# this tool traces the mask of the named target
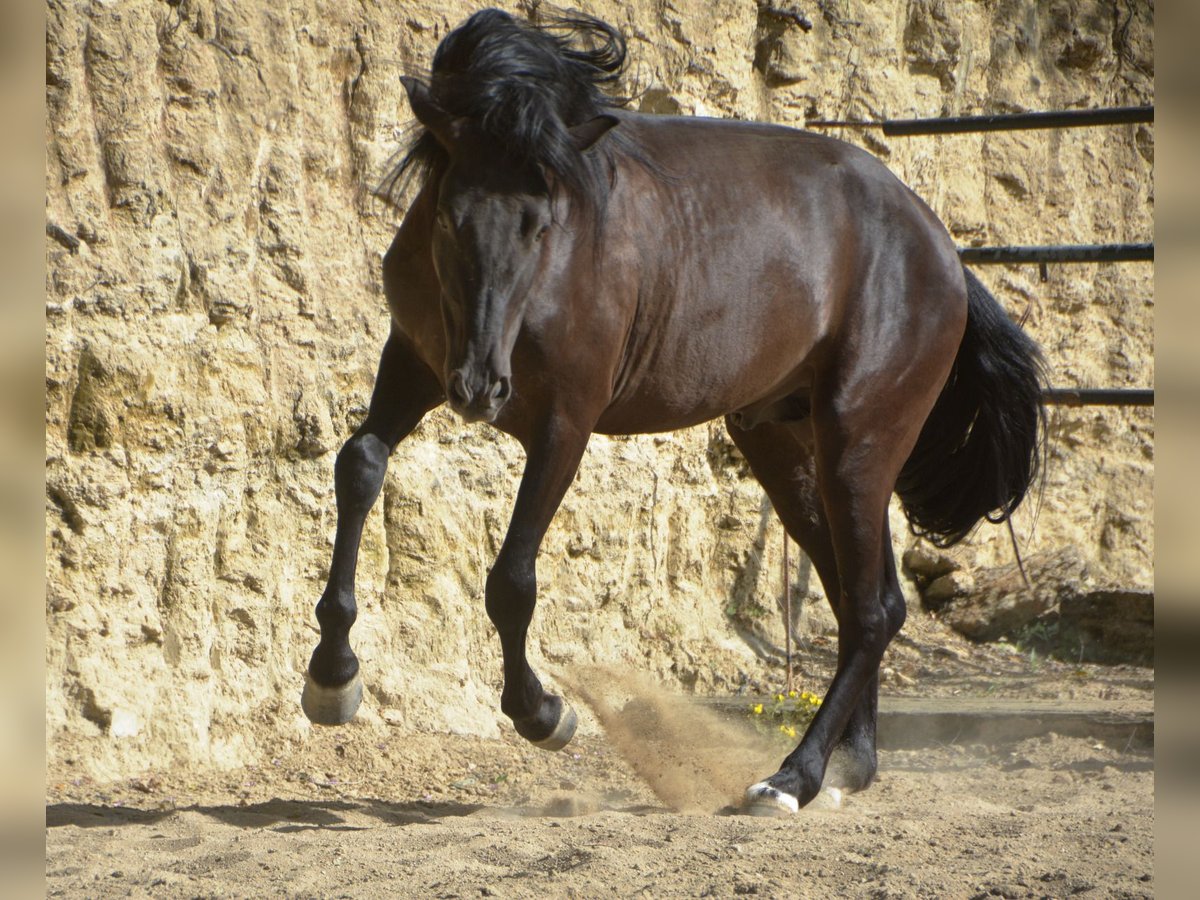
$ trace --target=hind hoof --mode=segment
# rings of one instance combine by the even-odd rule
[[[548,751],[557,751],[563,749],[574,736],[577,726],[577,716],[573,708],[564,703],[562,713],[556,726],[549,736],[540,740],[532,742],[535,746]]]
[[[363,695],[363,687],[360,675],[356,674],[352,680],[343,686],[333,688],[320,685],[313,681],[311,676],[307,675],[301,699],[301,706],[307,718],[314,724],[329,726],[341,725],[351,721],[360,705]]]
[[[751,786],[746,790],[744,801],[745,809],[753,815],[774,816],[789,815],[797,813],[799,809],[799,802],[797,798],[772,786],[764,780]]]
[[[841,809],[843,797],[843,792],[840,788],[827,786],[822,788],[808,805],[806,809],[815,810],[832,810]]]

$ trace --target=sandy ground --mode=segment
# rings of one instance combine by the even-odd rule
[[[50,896],[289,897],[940,897],[1153,897],[1153,756],[1145,742],[1048,733],[981,744],[930,741],[928,746],[880,751],[880,777],[868,791],[845,798],[841,808],[807,809],[785,820],[734,814],[730,806],[747,784],[771,771],[788,748],[737,719],[627,681],[592,701],[600,727],[556,755],[536,750],[511,734],[501,741],[356,726],[313,730],[262,765],[227,773],[157,772],[106,785],[52,772],[47,799],[47,891]],[[1152,708],[1152,671],[1133,669],[1087,669],[1046,662],[997,684],[970,672],[998,665],[995,657],[967,661],[966,674],[942,681],[943,703],[973,687],[976,700],[995,694],[1059,696],[1064,704],[1109,696],[1114,709]]]

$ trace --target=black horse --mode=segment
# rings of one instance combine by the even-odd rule
[[[839,664],[822,706],[802,740],[776,773],[747,790],[748,802],[794,811],[817,795],[835,747],[847,753],[838,788],[860,790],[874,779],[879,663],[906,616],[886,523],[889,496],[898,491],[914,530],[944,545],[960,540],[984,517],[1001,522],[1020,503],[1037,471],[1044,427],[1039,351],[960,261],[948,233],[924,203],[871,155],[839,140],[766,124],[635,114],[602,92],[622,72],[626,45],[614,27],[582,14],[531,24],[485,9],[448,34],[436,51],[429,80],[402,79],[422,130],[384,185],[394,190],[414,176],[421,187],[382,264],[392,320],[367,418],[338,454],[335,471],[338,524],[328,585],[315,610],[322,634],[310,662],[302,706],[313,722],[337,725],[353,716],[362,695],[359,665],[347,639],[356,615],[353,578],[363,522],[381,487],[390,453],[430,409],[446,402],[467,421],[484,421],[518,438],[528,457],[506,538],[486,582],[486,609],[499,634],[505,659],[501,708],[522,736],[546,749],[561,749],[573,736],[576,715],[559,697],[546,693],[525,659],[525,639],[535,605],[538,548],[593,433],[626,434],[680,429],[721,416],[794,539],[812,559],[839,622]]]

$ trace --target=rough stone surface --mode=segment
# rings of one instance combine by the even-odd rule
[[[1095,583],[1088,563],[1076,549],[1035,556],[1024,561],[1025,573],[1029,580],[1027,585],[1016,565],[1000,567],[969,583],[937,590],[941,582],[954,576],[946,576],[931,585],[926,597],[936,592],[940,618],[966,637],[979,641],[988,641],[1016,635],[1021,629],[1058,610],[1065,599],[1081,597]]]
[[[1080,659],[1105,663],[1130,663],[1138,665],[1154,665],[1154,595],[1149,591],[1098,590],[1079,596],[1066,597],[1060,603],[1058,620],[1060,653],[1072,654],[1077,646]]]
[[[935,578],[921,594],[922,600],[926,607],[936,611],[954,598],[962,597],[970,593],[975,588],[975,578],[969,571],[956,570]]]
[[[48,760],[106,778],[154,764],[232,765],[261,757],[279,739],[308,728],[297,703],[334,529],[332,456],[364,413],[387,324],[378,263],[401,215],[369,195],[410,116],[397,76],[427,65],[436,42],[475,8],[461,1],[404,3],[49,0],[47,25],[46,382]],[[1152,14],[1143,3],[1060,0],[1050,3],[829,0],[810,6],[811,32],[765,14],[750,0],[597,3],[589,9],[625,28],[633,64],[625,89],[644,110],[790,122],[1152,103]],[[539,559],[542,602],[529,640],[534,664],[550,673],[565,662],[621,662],[701,692],[778,679],[780,527],[717,423],[670,436],[595,440]],[[398,451],[362,545],[355,644],[363,662],[367,721],[493,735],[498,728],[499,651],[481,603],[485,574],[503,533],[521,468],[521,449],[503,436],[435,412]],[[882,158],[937,211],[960,244],[1149,240],[1153,221],[1153,129],[1129,127],[897,139],[868,130],[844,132]],[[1037,519],[1023,510],[1016,525],[1027,554],[1074,546],[1111,587],[1143,591],[1151,586],[1153,418],[1148,410],[1054,410],[1047,477]],[[1044,346],[1056,385],[1152,385],[1152,271],[1147,265],[1052,266],[1044,283],[1034,267],[992,267],[979,273]],[[986,527],[951,553],[963,570],[983,571],[1012,561],[1006,531]],[[801,564],[796,617],[828,632],[816,581]],[[892,523],[898,552],[912,544],[897,512]]]
[[[905,574],[912,578],[919,588],[923,588],[932,580],[961,569],[961,563],[943,549],[937,548],[925,541],[918,541],[904,551],[901,561]]]

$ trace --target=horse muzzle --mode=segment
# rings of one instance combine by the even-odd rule
[[[511,380],[509,376],[493,376],[489,373],[471,373],[462,368],[452,371],[448,376],[446,390],[448,405],[467,422],[482,421],[488,423],[493,422],[512,394]]]

